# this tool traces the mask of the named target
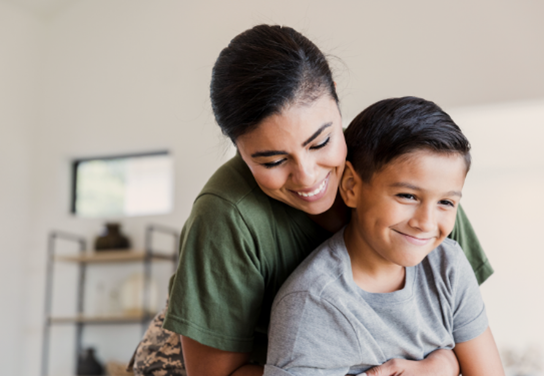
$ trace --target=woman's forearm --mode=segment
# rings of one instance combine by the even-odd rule
[[[427,356],[426,360],[430,361],[429,362],[427,370],[420,375],[454,376],[458,376],[460,372],[459,363],[455,354],[452,350],[439,349],[433,352]]]

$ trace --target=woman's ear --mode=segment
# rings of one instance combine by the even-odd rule
[[[357,204],[361,182],[361,180],[351,163],[352,162],[346,161],[345,167],[342,178],[341,177],[339,188],[340,193],[346,205],[351,208],[355,208]]]

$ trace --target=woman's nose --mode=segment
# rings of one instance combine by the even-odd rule
[[[306,160],[302,160],[295,164],[291,173],[291,177],[293,182],[302,188],[311,186],[311,185],[316,183],[315,180],[315,167],[310,161]]]

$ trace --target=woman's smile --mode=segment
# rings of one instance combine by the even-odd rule
[[[290,190],[299,196],[299,198],[309,201],[317,200],[322,197],[325,193],[327,189],[328,182],[330,175],[330,171],[329,173],[315,189],[315,187],[307,189],[299,190]]]

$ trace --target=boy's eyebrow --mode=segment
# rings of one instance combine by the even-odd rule
[[[277,151],[273,150],[268,150],[270,151],[263,151],[257,152],[252,154],[251,157],[255,158],[256,157],[267,157],[279,155],[283,155],[288,154],[287,152],[278,150]],[[304,147],[317,138],[323,131],[324,130],[329,127],[332,126],[332,122],[328,122],[320,127],[316,132],[305,141],[302,144],[303,148]]]
[[[417,191],[423,191],[423,189],[419,187],[409,183],[403,182],[398,182],[390,185],[391,187],[395,187],[406,188]],[[462,192],[454,190],[451,191],[447,192],[446,191],[445,196],[455,196],[462,197]]]

